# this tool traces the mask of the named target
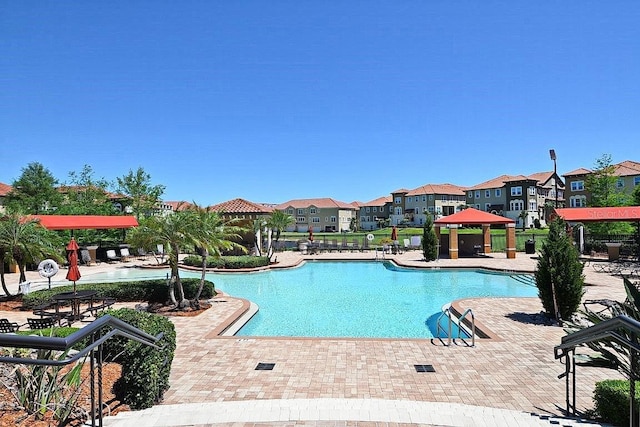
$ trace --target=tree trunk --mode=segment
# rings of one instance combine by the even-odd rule
[[[205,253],[202,257],[202,267],[200,284],[192,305],[195,307],[193,308],[199,309],[200,305],[199,300],[203,289],[206,273],[206,259],[207,257]]]
[[[4,261],[6,253],[5,251],[0,251],[0,280],[3,290],[6,295],[6,296],[10,297],[12,296],[8,289],[6,285],[5,278]]]

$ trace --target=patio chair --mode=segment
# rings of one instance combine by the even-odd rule
[[[120,261],[121,259],[121,257],[117,256],[115,250],[111,249],[106,251],[107,262],[111,263]]]
[[[131,256],[130,252],[128,248],[121,248],[120,251],[120,255],[121,259],[123,262],[127,262],[130,261]]]
[[[19,330],[20,325],[19,324],[15,322],[11,322],[7,319],[6,318],[2,318],[1,320],[0,318],[0,333],[14,333]]]
[[[81,263],[85,265],[89,265],[92,263],[92,259],[88,249],[80,249],[80,259]]]
[[[411,246],[410,239],[406,238],[404,239],[403,240],[403,244],[405,252],[410,250],[411,248]]]
[[[146,260],[148,255],[146,250],[143,248],[138,248],[137,250],[138,256],[138,260]]]
[[[45,317],[43,318],[27,318],[27,322],[31,330],[38,330],[55,327],[55,319],[51,317]]]
[[[359,251],[361,250],[360,245],[358,239],[353,239],[353,242],[350,248],[352,252],[355,251]]]

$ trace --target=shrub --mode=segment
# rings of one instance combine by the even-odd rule
[[[256,268],[270,265],[269,264],[269,257],[243,256],[223,256],[221,257],[207,257],[206,264],[206,268],[231,269]],[[195,267],[201,267],[202,263],[202,257],[193,255],[187,257],[183,260],[183,264]]]
[[[422,244],[423,254],[426,261],[432,261],[437,259],[438,255],[438,239],[436,234],[433,228],[433,220],[431,215],[427,215],[423,230]]]
[[[596,383],[594,393],[594,409],[597,415],[605,422],[620,426],[629,425],[629,406],[630,384],[628,380],[607,380]],[[635,398],[637,407],[640,407],[640,382],[636,382],[636,394]]]
[[[135,310],[123,308],[118,310],[108,310],[103,314],[109,314],[151,335],[156,336],[162,332],[162,337],[157,344],[162,349],[157,349],[124,337],[115,337],[104,343],[104,353],[108,359],[119,362],[122,366],[122,376],[115,385],[115,393],[123,402],[135,410],[148,408],[159,402],[169,387],[169,376],[176,346],[176,334],[174,324],[165,317]]]
[[[583,293],[584,279],[583,271],[584,265],[580,262],[578,251],[574,248],[566,231],[565,223],[560,217],[551,222],[548,236],[542,245],[535,275],[539,297],[547,314],[555,318],[558,313],[562,319],[570,319],[579,307]],[[553,291],[555,287],[555,296]]]
[[[97,291],[97,298],[114,298],[118,301],[123,302],[129,302],[144,301],[152,303],[165,303],[168,299],[168,290],[166,279],[142,280],[141,281],[87,284],[77,285],[77,290],[82,290],[89,289]],[[53,295],[62,292],[73,291],[72,285],[67,286],[57,287],[51,290],[45,289],[32,292],[23,296],[23,307],[27,309],[32,309],[37,306],[46,303],[51,300]],[[181,279],[185,293],[186,298],[191,299],[195,297],[200,283],[200,279],[194,278],[188,278],[186,279]],[[215,294],[214,284],[206,280],[200,298],[205,299],[212,298]]]

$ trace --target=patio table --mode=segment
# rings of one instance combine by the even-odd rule
[[[71,307],[71,314],[66,318],[70,323],[74,321],[81,320],[84,316],[80,309],[81,303],[84,301],[88,301],[88,308],[92,307],[94,298],[97,294],[97,291],[93,290],[81,290],[75,292],[71,291],[53,295],[52,298],[56,303],[56,313],[59,318],[59,308],[66,303],[70,303]]]

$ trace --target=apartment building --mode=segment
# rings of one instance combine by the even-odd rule
[[[444,183],[446,184],[426,184],[411,190],[401,189],[392,192],[392,200],[390,216],[391,225],[400,225],[404,224],[414,226],[420,226],[424,225],[427,215],[431,215],[435,219],[452,214],[459,211],[465,207],[466,203],[465,195],[466,193],[466,188],[452,184]]]
[[[388,222],[392,206],[392,196],[384,196],[365,203],[357,202],[351,203],[358,207],[358,219],[359,229],[364,230],[374,230],[384,227]]]
[[[558,175],[553,172],[539,172],[527,176],[521,175],[502,175],[474,186],[467,190],[467,205],[472,206],[477,209],[514,219],[519,227],[533,227],[538,220],[540,225],[544,226],[554,206],[564,206],[564,184]]]
[[[352,204],[334,200],[331,198],[317,198],[313,199],[301,199],[291,200],[275,206],[274,209],[282,211],[294,217],[296,222],[285,230],[290,231],[306,232],[311,226],[314,231],[338,232],[350,230],[352,221],[356,221],[358,208]]]
[[[566,182],[567,207],[585,207],[591,204],[591,195],[587,190],[586,185],[587,177],[594,172],[585,168],[580,168],[563,175]],[[616,187],[627,194],[631,194],[634,190],[636,186],[640,185],[640,163],[627,160],[613,165],[613,175],[617,177]]]

